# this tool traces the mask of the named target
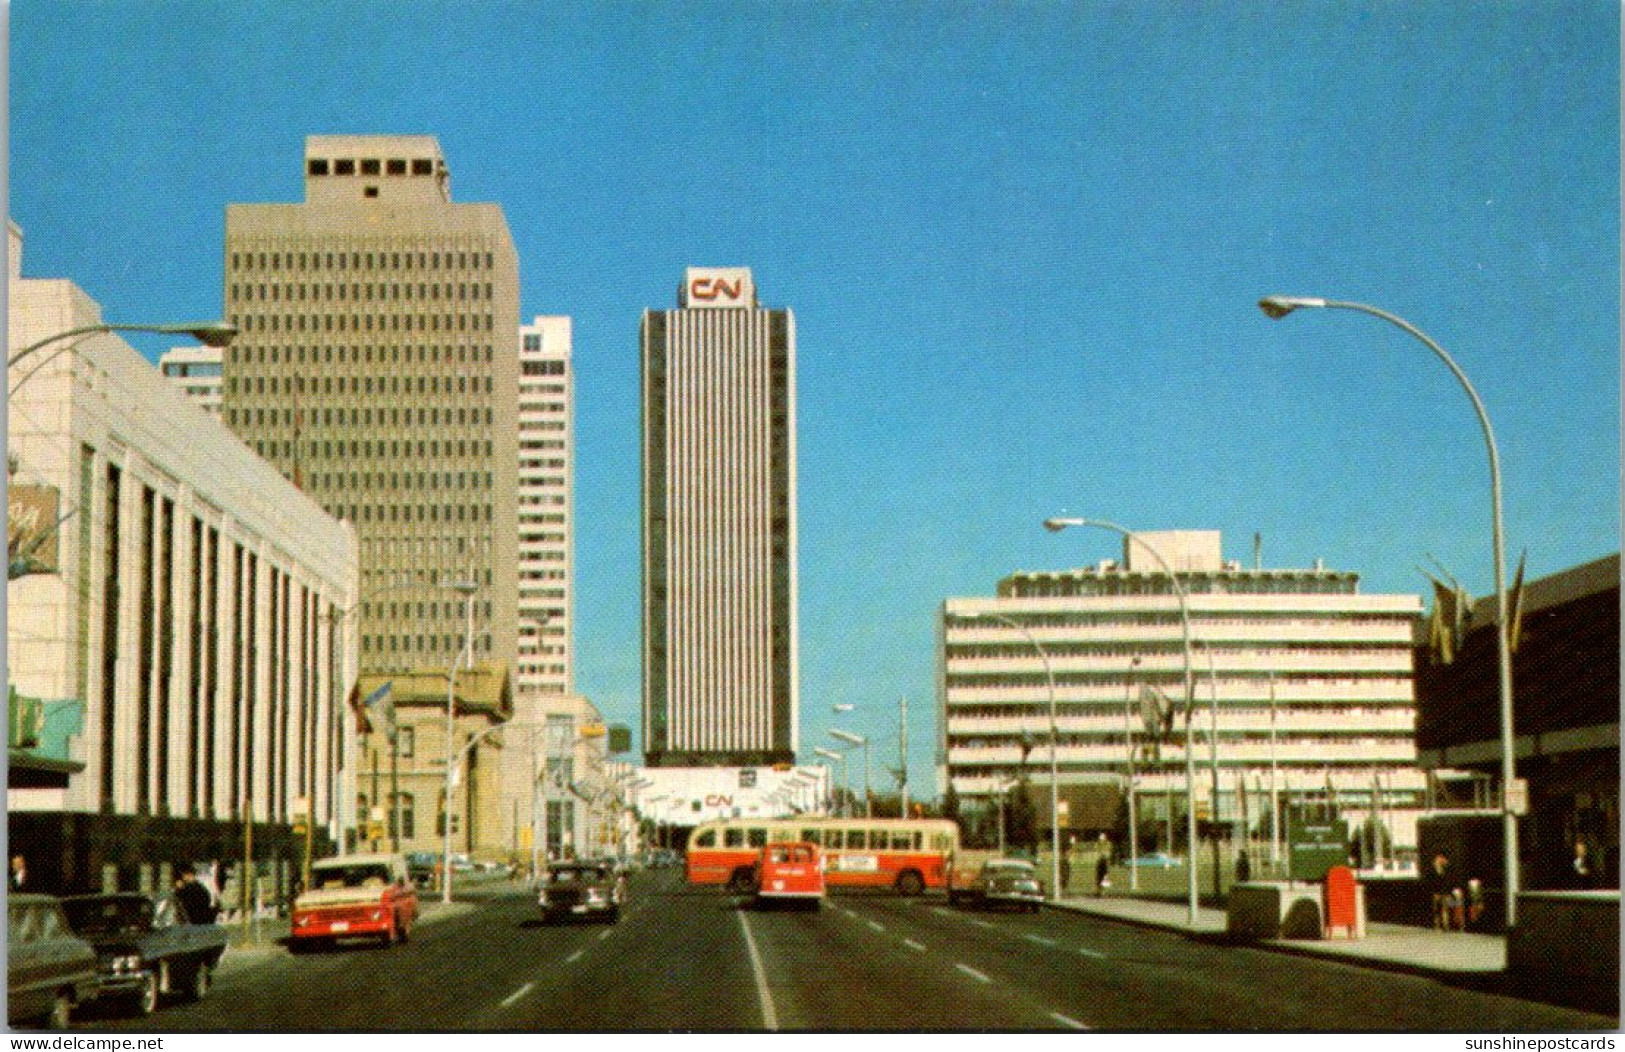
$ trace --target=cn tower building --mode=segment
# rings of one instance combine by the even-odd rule
[[[750,271],[742,268],[689,268],[683,277],[677,310],[645,310],[641,325],[642,426],[643,678],[645,760],[651,767],[752,766],[795,762],[798,717],[795,434],[795,329],[791,311],[759,307]]]

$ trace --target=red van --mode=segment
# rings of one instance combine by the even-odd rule
[[[801,902],[814,909],[818,908],[826,892],[819,846],[807,842],[769,844],[764,847],[756,868],[756,899],[761,903],[784,901]]]

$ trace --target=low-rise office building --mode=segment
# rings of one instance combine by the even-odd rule
[[[1283,814],[1291,801],[1333,796],[1353,825],[1375,812],[1395,844],[1411,844],[1426,782],[1416,764],[1411,643],[1421,604],[1417,595],[1361,595],[1356,573],[1323,569],[1263,569],[1221,559],[1220,535],[1212,530],[1137,534],[1166,558],[1187,595],[1193,662],[1196,814],[1235,823],[1245,816],[1253,835],[1270,836],[1270,814]],[[1125,544],[1123,559],[1073,571],[1016,573],[999,582],[996,597],[948,599],[940,612],[938,790],[987,803],[1023,776],[1032,784],[1042,826],[1049,825],[1050,681],[1053,676],[1063,828],[1093,834],[1121,822],[1125,788],[1132,780],[1141,828],[1185,814],[1184,630],[1180,604],[1168,575],[1142,547]],[[1152,829],[1141,845],[1163,839]]]
[[[296,816],[313,809],[316,846],[342,844],[354,821],[354,739],[343,713],[345,689],[357,670],[353,626],[335,613],[351,605],[358,584],[354,530],[326,513],[174,387],[130,345],[105,331],[55,342],[51,336],[102,324],[98,305],[70,281],[22,278],[20,232],[12,226],[8,329],[11,364],[8,441],[14,509],[7,642],[12,695],[10,844],[43,890],[148,889],[164,885],[175,865],[242,859],[246,818],[252,817],[253,855],[281,893],[306,845],[293,831]]]

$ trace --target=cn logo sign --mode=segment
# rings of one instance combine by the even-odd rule
[[[705,806],[710,807],[727,807],[732,805],[733,799],[732,795],[720,794],[708,794],[704,799]]]
[[[700,308],[733,307],[749,307],[754,305],[754,289],[749,268],[688,268],[685,272],[680,306]]]
[[[691,299],[707,302],[713,302],[723,298],[734,303],[742,298],[744,291],[744,279],[740,276],[731,281],[721,277],[698,277],[691,280],[689,291]]]

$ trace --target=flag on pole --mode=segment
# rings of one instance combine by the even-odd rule
[[[359,679],[352,686],[346,702],[354,715],[356,732],[363,735],[371,733],[372,728],[365,708],[362,703]]]
[[[368,695],[364,702],[368,713],[377,712],[386,736],[392,743],[395,739],[397,732],[396,712],[392,694],[393,680],[385,682]]]
[[[1507,633],[1509,653],[1516,653],[1520,642],[1524,592],[1524,579],[1527,553],[1526,549],[1521,555],[1511,594]]]

